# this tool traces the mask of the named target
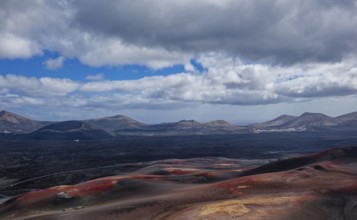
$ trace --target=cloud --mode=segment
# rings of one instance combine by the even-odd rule
[[[36,43],[31,42],[31,40],[22,38],[18,36],[16,36],[9,34],[0,34],[0,58],[28,58],[41,53],[41,51]]]
[[[188,102],[241,105],[255,105],[286,102],[295,102],[319,97],[342,96],[354,95],[357,91],[357,71],[354,67],[356,62],[352,59],[336,64],[311,64],[302,66],[280,67],[270,65],[254,64],[244,64],[240,59],[235,59],[220,55],[211,54],[206,56],[201,57],[200,61],[209,70],[204,73],[184,73],[167,76],[147,77],[137,80],[110,81],[86,83],[81,86],[80,90],[84,92],[105,92],[116,91],[122,93],[136,94],[149,100],[154,100],[158,99]]]
[[[345,113],[356,107],[353,101],[356,97],[357,91],[357,64],[355,59],[351,58],[337,63],[293,65],[289,67],[266,64],[246,64],[242,60],[221,54],[210,53],[201,56],[198,61],[208,70],[204,72],[191,71],[165,76],[150,76],[135,80],[103,81],[84,82],[65,79],[45,77],[36,78],[10,74],[0,77],[0,106],[5,109],[15,109],[32,111],[57,112],[55,113],[43,113],[48,117],[54,114],[66,119],[83,118],[98,117],[93,112],[100,112],[104,116],[120,112],[130,114],[135,112],[142,118],[149,113],[155,116],[151,121],[181,119],[187,117],[205,118],[200,112],[211,112],[215,108],[215,117],[211,116],[211,120],[224,117],[225,112],[230,112],[226,119],[244,117],[244,114],[259,121],[277,116],[277,112],[284,114],[300,114],[305,111],[331,112],[335,114],[339,112]],[[61,115],[61,111],[71,111],[72,115]],[[263,114],[255,117],[252,112],[256,113]],[[235,116],[235,112],[240,112],[239,117]],[[195,116],[191,116],[190,112],[195,112]],[[162,116],[158,117],[158,111]],[[180,113],[179,115],[170,112]]]
[[[89,75],[85,78],[88,80],[93,81],[101,81],[105,79],[105,75],[102,73],[98,73],[94,75]]]
[[[61,68],[63,66],[65,58],[63,56],[59,56],[58,58],[53,59],[49,59],[44,62],[44,64],[47,70],[48,69],[53,70]]]
[[[246,64],[238,59],[219,54],[206,54],[199,59],[203,66],[207,68],[207,72],[187,72],[165,76],[152,76],[134,80],[79,82],[68,79],[63,79],[44,77],[38,78],[13,75],[0,76],[0,87],[10,94],[44,100],[53,99],[60,105],[66,105],[82,107],[91,106],[101,106],[111,108],[154,108],[158,106],[166,108],[178,103],[185,107],[188,103],[195,104],[201,103],[227,105],[259,105],[279,103],[290,103],[313,100],[323,97],[354,96],[357,92],[357,72],[355,59],[349,59],[339,63],[297,65],[289,67],[284,67],[267,64]],[[90,78],[100,80],[102,75],[98,74]],[[52,103],[47,100],[42,103]]]
[[[29,58],[35,55],[41,54],[42,50],[47,48],[38,39],[39,34],[45,34],[50,38],[48,30],[52,29],[52,27],[58,26],[58,22],[52,19],[58,15],[57,10],[52,7],[51,4],[44,4],[39,1],[26,1],[26,2],[15,0],[14,1],[8,0],[0,1],[0,58],[7,58],[11,59],[20,58]]]
[[[5,0],[0,2],[0,58],[28,58],[42,53],[43,50],[56,51],[66,58],[78,58],[82,63],[92,66],[118,66],[126,64],[132,64],[145,65],[151,68],[158,69],[176,64],[188,64],[191,57],[186,53],[181,51],[172,51],[162,47],[155,47],[133,43],[124,42],[121,38],[116,36],[112,37],[98,32],[94,32],[81,28],[79,23],[75,19],[75,15],[78,10],[75,6],[73,1],[27,1],[26,3],[18,0]],[[48,68],[53,68],[60,66],[61,60],[56,60],[59,62],[49,62]],[[103,14],[99,10],[96,14]]]
[[[261,0],[239,1],[234,0],[218,1],[214,0],[210,1],[199,0],[194,2],[186,0],[173,2],[168,2],[163,0],[129,1],[121,1],[105,0],[101,2],[91,0],[87,1],[76,1],[73,6],[78,9],[74,15],[73,20],[84,30],[122,39],[126,43],[138,45],[161,47],[171,50],[201,53],[205,52],[218,51],[256,61],[267,61],[282,64],[287,64],[303,62],[313,62],[338,61],[347,55],[356,53],[357,31],[355,27],[357,22],[357,5],[356,1],[316,1],[299,0],[292,2],[287,0],[259,1]],[[98,18],[92,15],[100,11],[107,12]]]
[[[66,58],[77,58],[87,65],[96,66],[114,66],[126,64],[146,65],[152,68],[160,68],[178,63],[188,65],[190,59],[206,52],[218,52],[257,63],[262,62],[283,65],[317,62],[338,62],[349,56],[357,56],[357,13],[357,2],[350,0],[338,1],[298,0],[293,2],[285,0],[262,1],[258,0],[242,1],[228,0],[220,1],[214,0],[180,1],[170,2],[162,0],[126,1],[103,0],[99,2],[93,0],[33,1],[5,0],[0,2],[0,58],[25,58],[41,53],[44,49],[61,53]]]
[[[182,63],[186,70],[182,73],[165,76],[149,76],[136,80],[127,80],[115,81],[105,80],[100,74],[89,76],[85,82],[47,77],[36,78],[12,74],[0,75],[0,99],[3,106],[16,106],[20,109],[26,106],[34,106],[49,109],[57,108],[104,109],[176,109],[199,105],[220,106],[255,106],[273,104],[284,105],[288,103],[314,102],[326,98],[342,97],[347,98],[354,97],[357,92],[356,70],[357,46],[357,2],[350,0],[333,1],[303,0],[290,1],[286,0],[199,0],[195,1],[135,0],[105,0],[101,1],[87,0],[36,1],[4,0],[0,2],[0,59],[25,59],[41,54],[46,50],[58,53],[60,57],[45,61],[45,67],[52,69],[60,68],[66,59],[77,59],[84,64],[93,67],[114,67],[127,64],[144,65],[154,70]],[[192,59],[202,64],[205,71],[199,72],[189,63]]]
[[[107,39],[101,39],[99,40],[94,36],[90,34],[87,34],[85,40],[85,44],[80,52],[77,56],[82,62],[88,65],[96,67],[103,66],[115,66],[127,64],[134,64],[145,65],[153,69],[158,69],[173,65],[179,63],[189,63],[189,56],[185,54],[173,51],[169,51],[161,48],[154,48],[143,46],[139,46],[131,44],[127,44],[123,43],[120,39],[115,39],[111,38]]]
[[[75,91],[79,88],[80,84],[71,80],[67,79],[63,79],[46,77],[37,78],[33,77],[28,77],[10,74],[4,76],[0,75],[0,88],[7,90],[9,94],[14,94],[22,96],[37,97],[50,97],[65,96]]]

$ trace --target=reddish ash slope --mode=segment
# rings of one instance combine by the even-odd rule
[[[336,219],[357,220],[357,148],[342,148],[297,158],[289,159],[263,165],[257,166],[259,162],[249,163],[236,160],[212,159],[208,162],[202,159],[190,160],[173,160],[169,162],[161,163],[124,175],[114,176],[97,179],[71,186],[60,186],[28,193],[9,200],[0,206],[0,218],[11,219],[278,219],[329,220]]]

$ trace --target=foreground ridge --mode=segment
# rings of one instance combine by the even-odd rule
[[[283,160],[261,165],[264,161],[227,159],[223,158],[199,158],[183,160],[171,160],[159,161],[143,164],[131,172],[92,180],[75,185],[64,185],[27,193],[10,199],[0,205],[0,217],[10,219],[141,219],[174,219],[267,219],[330,219],[357,219],[357,146],[348,148],[339,148],[314,154]]]

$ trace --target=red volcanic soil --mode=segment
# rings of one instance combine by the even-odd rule
[[[357,148],[342,148],[311,155],[274,162],[262,165],[257,161],[250,163],[246,161],[222,159],[199,159],[162,161],[125,175],[112,176],[93,180],[75,185],[59,186],[27,193],[13,198],[0,204],[0,219],[145,219],[234,219],[253,220],[257,219],[292,220],[357,220]]]

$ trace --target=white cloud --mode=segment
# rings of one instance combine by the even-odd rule
[[[29,58],[37,54],[38,54],[42,53],[38,45],[30,39],[22,38],[18,36],[10,34],[2,33],[0,33],[0,58]]]
[[[58,69],[62,67],[63,67],[64,61],[66,59],[62,56],[60,56],[54,59],[49,59],[44,62],[45,67],[48,69],[53,70]]]
[[[199,59],[208,72],[191,72],[162,76],[145,77],[137,80],[78,82],[68,79],[62,79],[45,77],[39,78],[12,75],[0,76],[0,87],[9,93],[28,97],[48,99],[54,96],[58,104],[68,105],[73,102],[73,105],[84,107],[88,105],[104,106],[120,106],[128,108],[151,108],[156,105],[162,108],[178,103],[185,105],[185,103],[201,103],[239,105],[255,105],[290,102],[291,103],[311,100],[323,97],[351,96],[357,93],[357,75],[356,60],[351,58],[334,64],[319,64],[297,65],[289,67],[282,67],[259,64],[245,64],[241,60],[232,58],[219,54],[209,54]],[[98,74],[90,78],[98,80],[102,79],[102,75]],[[62,101],[57,97],[64,97]]]
[[[203,56],[200,60],[204,66],[208,68],[207,73],[184,73],[167,76],[146,77],[138,80],[108,81],[82,84],[79,90],[85,92],[102,92],[117,91],[123,93],[135,94],[148,99],[162,99],[189,102],[243,105],[253,105],[284,102],[293,102],[321,97],[352,95],[357,91],[357,74],[354,59],[344,61],[338,64],[311,64],[302,66],[280,67],[258,64],[244,64],[241,60],[229,58],[221,55],[212,55]]]
[[[56,69],[61,67],[65,58],[77,58],[83,63],[90,66],[118,66],[126,64],[133,64],[144,65],[154,69],[158,69],[176,64],[188,63],[190,56],[185,53],[178,51],[174,51],[158,46],[150,46],[133,43],[124,42],[120,37],[112,37],[99,33],[84,29],[75,21],[75,14],[77,10],[71,1],[66,0],[53,2],[41,1],[28,1],[26,2],[14,0],[5,0],[0,2],[0,58],[29,58],[35,55],[41,54],[43,50],[46,50],[58,52],[61,56],[55,59],[47,60],[44,64],[47,69]]]
[[[105,79],[105,75],[102,73],[98,73],[94,75],[89,75],[85,78],[88,80],[93,81],[101,81]]]
[[[98,40],[89,34],[87,34],[85,38],[85,44],[83,49],[80,54],[78,54],[79,59],[84,63],[91,66],[107,66],[105,65],[114,66],[128,64],[134,64],[145,65],[149,67],[154,69],[158,69],[169,66],[179,63],[185,63],[189,62],[189,58],[180,53],[176,52],[170,52],[164,49],[158,48],[154,48],[125,44],[122,43],[121,40],[115,39],[102,39]]]
[[[65,96],[75,91],[79,88],[80,84],[71,80],[67,79],[52,78],[46,77],[37,78],[33,77],[28,77],[10,74],[4,76],[0,75],[0,88],[7,89],[10,93],[19,95],[23,96],[36,97],[42,97]]]

